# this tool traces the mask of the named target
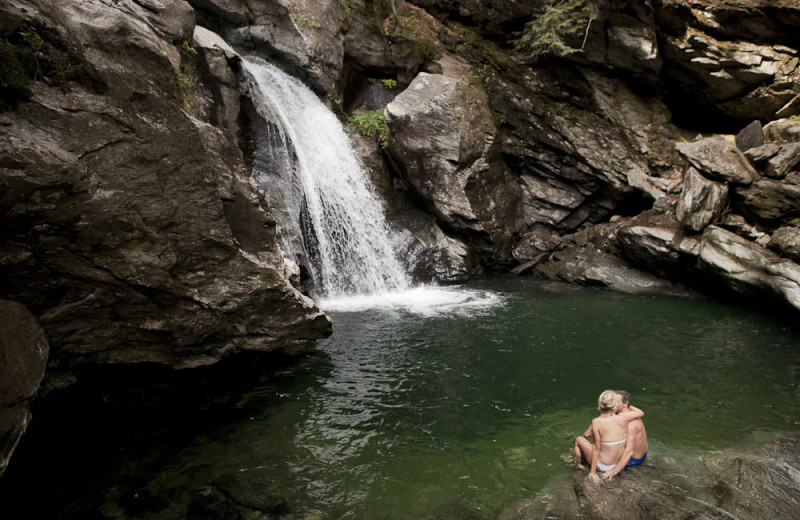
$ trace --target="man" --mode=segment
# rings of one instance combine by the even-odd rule
[[[645,428],[642,419],[635,419],[629,423],[627,432],[625,449],[622,453],[619,459],[612,469],[603,474],[603,479],[611,478],[628,466],[640,465],[644,462],[649,447]],[[627,391],[617,390],[618,403],[615,412],[616,414],[630,409],[630,395]],[[574,451],[578,464],[579,469],[584,467],[581,463],[583,459],[582,454],[578,446],[581,438],[579,437],[575,443]],[[584,438],[588,439],[589,443],[593,443],[591,424],[583,435]]]

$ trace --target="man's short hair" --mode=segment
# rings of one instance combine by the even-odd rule
[[[619,395],[623,403],[627,405],[630,403],[630,393],[626,391],[622,390],[616,390],[615,392]]]

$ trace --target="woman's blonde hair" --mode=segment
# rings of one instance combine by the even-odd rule
[[[615,410],[617,403],[617,395],[615,391],[611,390],[606,390],[600,394],[598,401],[598,409],[603,412],[611,411]]]

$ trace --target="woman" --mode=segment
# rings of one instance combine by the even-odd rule
[[[614,468],[624,452],[629,422],[642,417],[645,412],[631,405],[627,410],[616,414],[618,396],[614,390],[605,390],[598,399],[598,408],[600,415],[592,421],[591,431],[593,439],[593,444],[585,437],[578,437],[575,446],[576,456],[580,455],[590,462],[590,477],[595,483],[600,480],[596,471],[606,472]]]

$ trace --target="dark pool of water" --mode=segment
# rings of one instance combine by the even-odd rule
[[[502,305],[425,316],[390,310],[332,314],[335,334],[319,346],[323,355],[307,361],[243,396],[235,411],[168,432],[149,427],[116,440],[104,436],[104,421],[73,426],[72,447],[60,446],[56,433],[46,449],[28,445],[0,487],[2,500],[20,501],[19,488],[39,484],[34,495],[64,518],[84,518],[88,508],[107,518],[185,519],[189,492],[214,482],[278,512],[320,510],[330,519],[493,518],[515,501],[534,496],[554,477],[573,470],[564,460],[576,435],[582,432],[596,413],[596,398],[606,387],[631,391],[634,404],[644,409],[652,450],[699,451],[740,446],[758,435],[800,435],[800,334],[782,321],[701,298],[629,295],[599,290],[544,286],[533,281],[503,278],[472,284],[473,289],[490,290],[502,297]],[[32,465],[48,476],[36,481]],[[102,453],[92,452],[101,437]],[[72,449],[68,459],[56,454]]]

